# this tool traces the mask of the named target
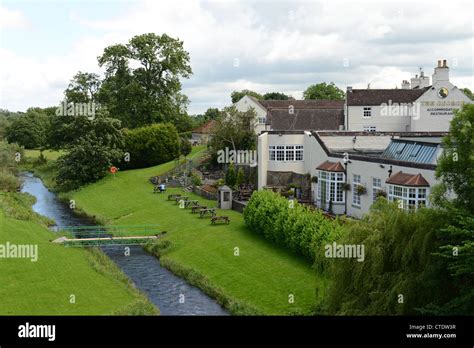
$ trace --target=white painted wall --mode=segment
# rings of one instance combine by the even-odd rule
[[[254,109],[257,115],[256,122],[255,130],[256,134],[260,134],[261,131],[265,130],[265,123],[258,123],[258,119],[261,118],[265,117],[266,119],[267,111],[267,110],[260,105],[260,104],[256,102],[251,98],[247,96],[245,96],[238,101],[234,104],[234,105],[238,111],[245,112],[252,108]]]
[[[348,106],[347,108],[348,130],[355,131],[363,131],[365,126],[375,126],[377,131],[386,131],[403,132],[407,131],[410,125],[410,113],[404,116],[381,116],[381,106],[375,105],[377,106],[366,105],[372,108],[372,117],[363,117],[363,112],[364,106]]]

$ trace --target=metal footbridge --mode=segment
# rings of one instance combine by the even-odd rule
[[[54,240],[53,243],[61,244],[67,247],[87,247],[107,245],[143,245],[150,241],[155,240],[162,236],[167,232],[158,230],[158,225],[136,225],[116,226],[113,225],[109,226],[73,226],[61,228],[59,232],[64,235]]]

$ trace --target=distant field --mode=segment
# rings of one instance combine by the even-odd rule
[[[49,150],[45,150],[44,149],[43,154],[48,160],[55,160],[60,156],[64,154],[65,152],[61,150],[59,151]],[[34,150],[25,150],[25,157],[34,159],[38,158],[40,154],[40,150],[36,150],[32,149]]]

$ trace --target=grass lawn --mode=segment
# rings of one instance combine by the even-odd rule
[[[0,258],[0,315],[104,315],[119,312],[123,313],[124,309],[138,303],[145,303],[143,296],[124,282],[124,277],[111,261],[101,260],[88,251],[83,249],[68,248],[49,242],[56,236],[35,218],[31,218],[27,220],[19,220],[5,214],[8,197],[0,192],[0,244],[19,244],[38,245],[38,260],[32,263],[30,259],[18,258]],[[70,295],[75,295],[75,304],[70,303]],[[19,213],[17,207],[13,207],[15,213]]]
[[[57,158],[65,153],[64,151],[46,150],[44,150],[43,153],[44,157],[48,160],[56,160]],[[33,159],[37,159],[38,158],[40,154],[40,150],[30,149],[32,150],[29,149],[25,150],[25,157]]]
[[[213,285],[223,290],[226,295],[248,304],[269,315],[279,315],[297,312],[310,313],[317,301],[315,288],[319,288],[320,297],[324,295],[325,280],[315,274],[308,262],[293,254],[266,241],[248,230],[244,223],[242,214],[234,211],[219,211],[219,215],[228,215],[231,219],[230,225],[211,226],[209,218],[201,218],[187,209],[181,209],[173,202],[167,200],[167,195],[174,192],[181,192],[181,189],[168,189],[166,194],[152,194],[153,186],[147,181],[151,176],[161,174],[173,167],[173,162],[145,169],[119,172],[115,178],[111,175],[96,183],[67,195],[76,200],[76,206],[89,215],[94,216],[104,223],[118,225],[141,224],[158,224],[168,232],[166,239],[171,242],[171,248],[163,257],[206,276]],[[207,205],[215,207],[215,202],[206,200],[193,194],[185,194]],[[234,247],[239,247],[240,256],[234,256]],[[294,303],[289,303],[289,295],[294,295]]]

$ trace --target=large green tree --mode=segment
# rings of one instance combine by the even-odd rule
[[[340,89],[332,82],[328,84],[324,82],[322,83],[314,84],[310,86],[304,91],[303,96],[304,100],[344,100],[345,95],[344,92]]]
[[[5,131],[6,139],[11,143],[16,143],[29,149],[44,147],[47,142],[47,134],[50,127],[51,117],[45,109],[37,108],[29,108],[24,115],[16,117],[10,122]]]
[[[96,100],[96,95],[99,89],[101,84],[101,80],[99,75],[92,73],[83,72],[79,71],[73,78],[64,93],[65,97],[68,102],[80,103],[95,102]]]
[[[99,101],[107,106],[112,116],[120,119],[125,127],[132,128],[157,122],[173,122],[185,114],[189,101],[181,92],[181,78],[188,78],[193,73],[189,61],[189,55],[183,46],[183,42],[166,35],[157,35],[153,33],[134,36],[127,44],[118,44],[107,47],[98,59],[100,67],[105,67],[105,77],[98,94]]]
[[[283,93],[279,92],[271,92],[263,94],[263,98],[265,100],[287,100],[292,99],[291,97]]]

